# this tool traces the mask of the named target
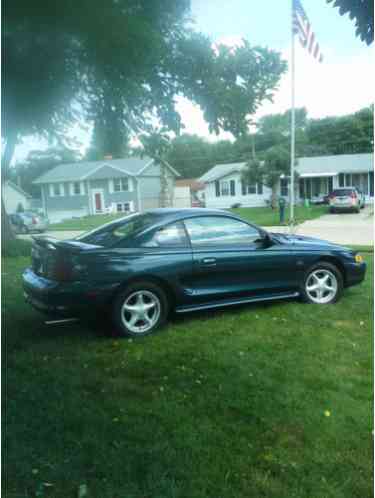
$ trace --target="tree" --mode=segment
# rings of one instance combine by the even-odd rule
[[[144,134],[139,137],[143,147],[144,154],[152,158],[156,164],[160,166],[161,172],[161,184],[160,201],[161,207],[172,207],[172,194],[168,179],[168,172],[166,164],[166,159],[170,146],[170,139],[163,129],[154,128],[150,133]]]
[[[213,144],[211,144],[203,138],[196,135],[183,134],[171,140],[170,147],[167,156],[167,162],[171,165],[180,173],[182,178],[198,178],[214,165],[212,154]]]
[[[340,15],[344,15],[348,13],[351,20],[355,19],[356,33],[361,39],[363,41],[369,45],[374,41],[374,4],[373,0],[327,0],[327,3],[333,3],[333,7],[338,7]]]
[[[60,146],[56,146],[43,150],[35,150],[30,152],[24,161],[18,163],[10,169],[10,177],[15,181],[20,180],[22,189],[34,197],[40,197],[40,187],[33,184],[33,181],[40,176],[60,164],[76,162],[80,159],[80,155],[76,150]]]
[[[281,60],[279,53],[264,48],[252,47],[247,43],[233,51],[222,47],[215,51],[209,38],[190,29],[188,24],[189,0],[165,0],[161,3],[145,0],[69,0],[62,2],[46,2],[42,0],[5,0],[3,8],[2,48],[3,52],[2,95],[3,138],[6,145],[3,158],[3,167],[8,168],[18,138],[28,134],[64,137],[69,126],[82,114],[91,118],[100,126],[104,122],[103,109],[113,112],[117,129],[125,128],[135,134],[147,129],[156,120],[169,129],[178,133],[180,129],[180,118],[175,108],[175,95],[184,95],[200,105],[212,131],[218,132],[221,128],[237,135],[245,132],[249,114],[253,114],[264,99],[270,99],[282,73],[286,70],[286,63]]]
[[[318,154],[322,147],[326,154],[341,154],[364,153],[373,151],[373,106],[364,108],[353,114],[337,117],[330,117],[310,120],[306,128],[304,146],[298,148],[298,155],[306,154],[311,146],[314,146]]]
[[[243,180],[246,184],[260,182],[272,189],[271,200],[272,209],[276,207],[277,197],[277,187],[278,187],[281,175],[289,176],[290,172],[290,154],[289,150],[282,146],[273,146],[265,153],[262,161],[255,159],[250,159],[247,163],[246,167],[242,175]]]

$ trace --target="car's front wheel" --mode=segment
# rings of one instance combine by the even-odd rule
[[[304,280],[302,290],[302,296],[306,302],[317,304],[331,304],[336,302],[341,296],[343,289],[343,278],[341,273],[337,267],[327,262],[321,262],[309,269]]]
[[[117,296],[114,303],[113,312],[113,318],[118,332],[122,335],[134,337],[138,337],[150,334],[164,323],[168,315],[168,301],[164,291],[159,286],[149,282],[140,282],[131,285]]]

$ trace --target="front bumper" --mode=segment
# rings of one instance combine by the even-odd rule
[[[100,286],[94,283],[78,281],[72,282],[59,282],[47,279],[38,275],[29,267],[23,273],[22,278],[24,297],[26,301],[39,311],[52,316],[65,317],[73,317],[84,314],[88,312],[92,313],[93,307],[101,307],[107,305],[110,301],[117,286],[113,284],[105,285]]]
[[[347,263],[345,266],[345,270],[346,275],[345,282],[345,287],[348,287],[359,284],[364,280],[367,266],[365,262],[360,263],[356,263]]]

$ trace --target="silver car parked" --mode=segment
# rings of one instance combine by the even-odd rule
[[[359,213],[361,209],[365,207],[365,197],[363,193],[359,191],[356,187],[347,187],[335,189],[329,196],[329,204],[331,213],[350,210]]]
[[[44,232],[48,229],[49,221],[44,215],[29,211],[9,215],[11,225],[16,233],[20,233],[24,234],[32,232]]]

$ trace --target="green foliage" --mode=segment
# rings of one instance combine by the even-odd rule
[[[273,189],[277,184],[281,174],[288,175],[290,170],[290,154],[289,150],[282,146],[279,145],[271,147],[264,155],[262,162],[256,159],[251,159],[247,162],[247,166],[243,173],[243,178],[245,182],[250,183],[261,181],[269,187]]]
[[[29,153],[25,161],[16,164],[14,167],[10,168],[10,174],[12,179],[20,178],[22,188],[34,197],[40,198],[40,187],[32,183],[35,179],[60,164],[76,162],[80,157],[77,151],[62,146],[60,147],[51,147],[45,150],[34,150]]]
[[[247,41],[243,39],[243,45],[235,48],[221,45],[216,48],[216,56],[202,58],[202,54],[194,50],[188,51],[183,61],[184,70],[194,65],[200,74],[197,74],[196,80],[191,82],[193,90],[186,95],[198,103],[203,110],[205,119],[209,124],[209,130],[217,133],[221,130],[230,132],[236,137],[246,134],[253,115],[264,100],[272,101],[273,92],[279,81],[281,75],[285,72],[287,67],[286,62],[281,60],[278,52],[261,47],[251,47]]]
[[[78,0],[46,4],[45,0],[35,0],[32,4],[25,0],[6,0],[4,7],[3,31],[4,63],[8,70],[2,73],[3,111],[3,135],[7,141],[21,135],[37,133],[51,135],[66,134],[67,126],[77,119],[77,114],[84,112],[95,124],[94,148],[100,155],[103,151],[119,155],[130,132],[138,133],[157,120],[170,130],[180,131],[180,118],[175,108],[175,95],[185,95],[200,105],[212,131],[227,130],[237,136],[246,132],[249,114],[253,114],[264,99],[270,100],[281,75],[286,69],[286,63],[281,60],[279,53],[260,47],[251,47],[247,42],[235,50],[218,46],[216,53],[208,37],[190,30],[187,20],[190,4],[188,0],[166,0],[162,2],[151,2],[147,0],[108,0],[104,6],[102,1]]]
[[[257,133],[240,136],[234,143],[227,140],[215,142],[209,142],[198,136],[184,134],[172,140],[168,160],[181,174],[183,178],[198,178],[216,164],[246,161],[253,156],[253,140],[255,144],[256,157],[262,159],[270,148],[280,146],[287,150],[290,146],[290,111],[283,113],[265,116],[259,119]],[[297,157],[336,154],[373,152],[373,106],[369,106],[349,115],[338,117],[329,117],[322,119],[308,119],[306,108],[296,109],[296,145]]]
[[[31,252],[31,245],[30,241],[21,239],[16,237],[15,239],[8,241],[7,244],[2,244],[2,257],[11,257],[13,258],[26,256],[30,256]]]
[[[328,4],[333,2],[333,6],[339,8],[340,15],[344,15],[348,14],[351,20],[355,19],[356,35],[369,46],[374,41],[374,4],[373,0],[326,0]]]
[[[309,120],[303,139],[300,141],[301,145],[297,147],[298,155],[306,155],[305,150],[312,146],[323,148],[327,154],[360,153],[369,152],[373,152],[373,106],[369,106],[349,115],[337,117],[331,117]]]

